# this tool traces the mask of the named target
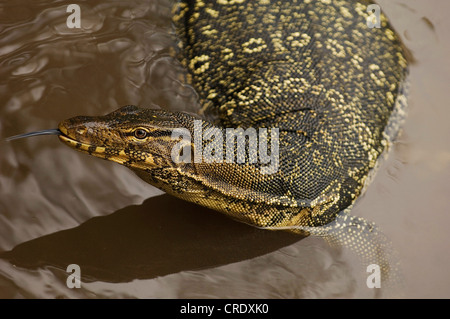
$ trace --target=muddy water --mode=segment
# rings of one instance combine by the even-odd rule
[[[210,297],[261,298],[374,297],[357,270],[359,264],[351,253],[329,247],[319,238],[300,238],[286,233],[262,231],[233,221],[215,212],[171,198],[138,179],[124,167],[78,153],[64,146],[53,135],[6,143],[0,141],[0,253],[0,298],[105,297],[180,297],[189,298]],[[55,127],[60,120],[77,115],[94,115],[108,113],[123,105],[130,104],[179,110],[195,110],[195,92],[178,81],[179,65],[169,57],[174,42],[170,22],[170,1],[91,1],[81,4],[81,29],[69,29],[66,24],[68,6],[58,1],[0,2],[0,137]],[[448,90],[450,75],[449,2],[444,0],[384,1],[379,2],[417,61],[412,68],[408,118],[401,136],[364,196],[356,205],[352,213],[375,222],[392,241],[399,254],[403,270],[406,297],[450,297],[449,211],[450,161]],[[79,289],[68,289],[66,267],[71,264],[79,264],[83,280]]]

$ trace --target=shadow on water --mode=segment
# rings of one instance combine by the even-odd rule
[[[69,264],[76,264],[80,266],[83,281],[126,282],[136,279],[147,279],[188,270],[207,268],[232,263],[266,254],[301,240],[303,237],[285,232],[261,230],[232,220],[216,212],[166,195],[149,198],[143,204],[125,207],[107,216],[95,217],[75,228],[61,231],[22,243],[9,251],[2,253],[0,257],[7,260],[16,266],[32,269],[50,265],[65,270]]]

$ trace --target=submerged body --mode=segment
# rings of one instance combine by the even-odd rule
[[[388,240],[379,232],[374,224],[346,213],[362,192],[380,157],[397,133],[404,112],[408,67],[406,51],[384,15],[380,16],[380,28],[369,28],[367,21],[369,1],[337,0],[310,1],[240,0],[186,0],[175,5],[174,17],[179,43],[179,58],[186,69],[186,82],[195,88],[199,96],[200,114],[192,114],[128,106],[106,115],[91,117],[78,116],[61,122],[58,129],[26,134],[9,139],[46,134],[57,134],[62,142],[79,151],[127,166],[144,180],[172,195],[219,211],[239,221],[267,229],[282,229],[322,236],[332,244],[348,247],[360,256],[364,265],[379,265],[384,283],[396,283],[398,270],[397,260]],[[228,129],[233,130],[234,139],[217,138]],[[258,132],[255,138],[250,132]]]
[[[360,194],[370,171],[396,131],[392,118],[402,112],[403,85],[407,72],[406,55],[398,38],[382,14],[380,29],[367,26],[367,1],[217,1],[184,1],[176,6],[174,16],[180,42],[180,59],[187,69],[187,81],[194,86],[200,96],[201,116],[184,113],[127,106],[105,116],[73,118],[60,123],[61,140],[75,149],[128,166],[147,182],[175,196],[222,212],[236,219],[259,227],[276,228],[316,227],[329,223],[340,212],[351,205]],[[173,137],[174,129],[185,128],[191,136],[195,135],[195,124],[200,122],[201,132],[213,129],[238,128],[247,129],[278,128],[277,144],[278,150],[276,171],[269,174],[261,173],[261,158],[251,164],[247,155],[245,163],[194,161],[175,163],[172,157],[172,151],[179,139]],[[202,139],[201,148],[211,148],[212,139]],[[192,150],[197,151],[199,147],[192,142]]]

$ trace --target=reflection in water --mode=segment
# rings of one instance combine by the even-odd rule
[[[211,297],[246,298],[261,297],[279,298],[294,297],[371,297],[375,294],[365,286],[365,274],[357,275],[358,264],[350,254],[329,248],[320,238],[300,238],[287,233],[262,231],[237,223],[214,212],[167,196],[151,197],[162,193],[142,182],[124,167],[76,153],[60,144],[55,137],[49,136],[6,143],[0,140],[0,269],[0,297]],[[158,106],[174,110],[195,111],[196,93],[179,81],[180,67],[169,55],[174,43],[172,36],[170,4],[169,0],[91,1],[81,4],[82,29],[67,29],[67,6],[57,1],[2,2],[0,6],[0,138],[55,127],[60,120],[81,114],[90,115],[106,114],[124,105]],[[448,114],[446,94],[450,72],[448,63],[441,63],[450,53],[446,38],[449,23],[424,2],[380,1],[380,5],[403,36],[418,62],[412,71],[411,109],[403,136],[362,200],[356,204],[353,214],[376,222],[393,241],[402,259],[408,286],[408,297],[450,297],[448,241],[448,186],[450,162]],[[66,266],[72,263],[80,264],[83,277],[82,289],[71,290],[66,287]]]
[[[13,250],[3,253],[0,257],[11,261],[14,265],[32,269],[49,265],[65,270],[67,266],[75,262],[81,267],[83,281],[127,282],[136,279],[147,279],[187,270],[200,269],[236,262],[265,254],[298,241],[302,238],[286,232],[267,232],[232,220],[211,210],[173,198],[166,194],[148,199],[142,205],[126,207],[110,215],[91,219],[78,227],[38,238],[16,246]]]

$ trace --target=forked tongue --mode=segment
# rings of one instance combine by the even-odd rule
[[[45,130],[27,133],[17,135],[6,138],[5,140],[9,142],[10,141],[14,140],[19,139],[36,136],[45,135],[60,135],[62,134],[60,130],[58,129],[47,129],[49,130]]]

